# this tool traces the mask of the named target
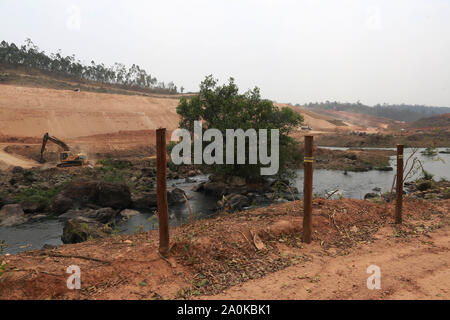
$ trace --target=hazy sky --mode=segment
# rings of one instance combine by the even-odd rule
[[[79,59],[88,62],[92,59],[110,65],[116,62],[123,62],[128,66],[135,62],[160,80],[184,86],[188,91],[196,91],[205,75],[212,74],[222,82],[233,76],[242,90],[259,86],[263,96],[281,102],[301,103],[313,101],[358,101],[372,105],[378,103],[410,103],[443,106],[450,106],[450,0],[398,0],[380,1],[358,0],[313,0],[309,1],[257,0],[215,0],[131,1],[92,0],[86,1],[36,0],[0,0],[0,40],[22,44],[29,36],[42,50],[53,52],[60,48],[65,56],[74,53]]]

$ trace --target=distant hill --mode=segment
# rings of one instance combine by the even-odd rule
[[[25,69],[27,73],[38,70],[41,73],[53,77],[65,78],[70,81],[88,81],[97,83],[100,85],[106,85],[113,86],[120,89],[139,91],[147,93],[170,94],[176,94],[179,92],[177,87],[173,82],[165,83],[152,76],[144,69],[135,64],[128,68],[122,63],[116,63],[109,67],[103,64],[92,61],[88,64],[76,59],[75,55],[65,56],[60,52],[50,54],[40,50],[38,46],[33,43],[31,39],[27,39],[24,45],[18,46],[13,43],[9,43],[5,41],[0,41],[0,69],[19,70]],[[180,86],[180,92],[183,93],[184,88]]]
[[[378,117],[388,118],[393,120],[411,122],[424,118],[447,113],[450,113],[450,107],[437,107],[421,105],[408,105],[404,104],[398,105],[390,105],[386,104],[380,105],[379,104],[372,107],[359,103],[348,103],[332,102],[326,101],[328,102],[312,103],[301,105],[297,104],[296,106],[304,107],[312,109],[343,111],[355,113],[366,114]]]
[[[415,128],[439,128],[450,127],[450,113],[446,113],[446,114],[439,115],[418,120],[410,124],[410,127]]]

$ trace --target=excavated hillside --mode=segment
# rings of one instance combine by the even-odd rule
[[[178,117],[176,109],[179,99],[149,97],[145,96],[112,94],[38,88],[4,85],[0,87],[0,135],[41,137],[46,131],[61,138],[71,138],[124,131],[139,130],[153,130],[163,126],[170,130],[176,129],[178,123]]]

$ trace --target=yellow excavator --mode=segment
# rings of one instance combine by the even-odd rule
[[[45,133],[41,149],[39,163],[45,163],[46,161],[43,156],[47,142],[50,141],[60,146],[64,150],[60,154],[60,163],[56,167],[62,167],[81,166],[87,164],[87,157],[84,153],[73,154],[70,150],[69,146],[65,143],[59,139],[53,136],[51,136],[47,133]]]

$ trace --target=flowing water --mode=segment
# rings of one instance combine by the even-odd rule
[[[314,170],[313,180],[314,186],[313,192],[317,195],[323,196],[334,191],[339,190],[335,195],[350,198],[363,199],[366,193],[373,192],[373,188],[381,188],[381,192],[390,191],[396,170],[395,155],[391,160],[392,171],[349,172],[345,174],[341,171],[318,169]],[[27,250],[40,249],[45,244],[58,245],[62,243],[60,239],[65,222],[58,219],[43,219],[38,221],[29,222],[21,225],[10,227],[0,227],[0,241],[4,240],[8,246],[2,251],[12,254]],[[216,200],[197,192],[193,192],[192,188],[199,183],[207,180],[207,175],[201,175],[191,178],[196,182],[187,182],[183,179],[168,181],[168,187],[177,187],[183,189],[187,194],[191,208],[195,218],[212,218],[215,214]],[[450,180],[450,154],[437,154],[441,160],[420,154],[421,149],[414,155],[421,161],[426,171],[434,175],[435,180],[445,179]],[[157,220],[153,212],[142,212],[141,214],[132,217],[118,226],[121,233],[130,233],[149,230],[157,228]],[[190,214],[185,203],[169,206],[170,220],[171,227],[189,221]],[[301,197],[303,186],[303,170],[297,170],[297,177],[291,182],[298,188]],[[413,180],[421,176],[421,172],[418,172],[407,180]],[[405,160],[411,153],[413,149],[405,149]],[[346,150],[349,148],[329,148],[327,149]],[[376,149],[389,149],[387,148],[372,148]],[[438,150],[446,150],[442,148]]]

